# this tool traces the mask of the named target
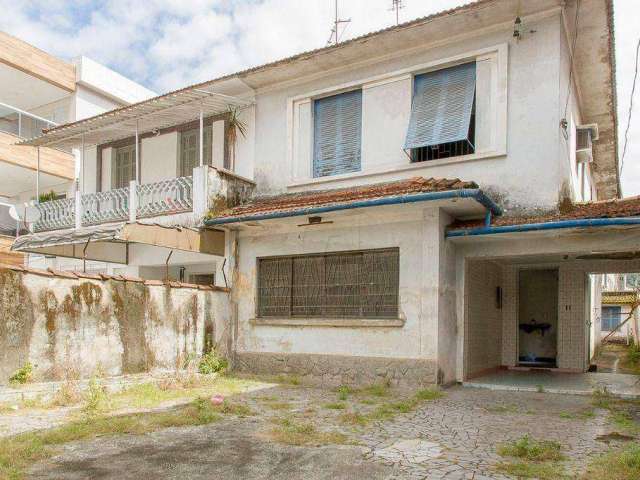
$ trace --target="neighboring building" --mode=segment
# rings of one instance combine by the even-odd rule
[[[70,62],[64,61],[38,49],[19,39],[0,31],[0,199],[4,204],[14,205],[34,201],[40,195],[46,195],[48,199],[64,199],[73,197],[76,160],[72,149],[53,146],[39,148],[19,146],[14,145],[19,141],[41,135],[43,129],[85,118],[122,106],[152,97],[155,93],[147,89],[86,57],[80,57]],[[0,209],[0,253],[4,262],[23,263],[22,254],[5,252],[3,245],[11,243],[16,235],[17,222],[9,216],[8,207],[4,205]],[[52,263],[33,258],[31,263],[43,265]]]
[[[638,310],[633,307],[638,304],[638,274],[606,274],[602,276],[601,318],[600,329],[602,338],[629,340],[632,335],[632,331],[640,316]],[[620,328],[617,327],[624,322]]]
[[[24,145],[77,148],[83,138],[85,147],[76,200],[49,202],[33,232],[16,240],[14,250],[121,263],[121,273],[155,279],[201,281],[231,286],[233,321],[215,336],[225,340],[236,368],[273,373],[279,371],[319,377],[327,383],[390,381],[424,383],[462,381],[499,368],[540,367],[586,372],[595,344],[591,328],[599,303],[592,273],[640,271],[635,233],[640,226],[640,199],[619,200],[612,10],[611,0],[560,0],[482,0],[331,46],[178,90],[124,109],[52,129]]]

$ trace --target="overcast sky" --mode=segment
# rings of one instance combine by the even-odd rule
[[[12,14],[0,16],[0,28],[58,56],[68,58],[83,54],[103,63],[159,93],[325,45],[328,39],[333,15],[333,0],[112,0],[97,2],[86,0],[0,0],[1,10]],[[640,0],[614,0],[615,11],[619,133],[621,153],[627,121],[636,43],[640,34],[637,19],[640,15]],[[393,0],[340,0],[340,17],[351,19],[341,37],[345,39],[395,24],[395,15],[390,9]],[[640,195],[640,84],[636,90],[634,112],[622,179],[624,195]],[[459,5],[468,0],[404,0],[404,7],[400,12],[400,20],[405,21]]]

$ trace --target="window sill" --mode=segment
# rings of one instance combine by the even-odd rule
[[[357,178],[362,178],[372,176],[390,174],[398,172],[417,170],[446,165],[471,161],[495,158],[506,156],[506,152],[494,151],[478,153],[462,156],[421,162],[411,163],[383,168],[379,168],[374,170],[353,172],[345,174],[314,178],[301,178],[295,179],[286,187],[290,189],[320,184],[335,182]]]
[[[250,324],[257,326],[302,326],[355,328],[370,327],[383,327],[387,328],[394,327],[398,328],[404,326],[405,320],[401,318],[301,318],[279,318],[275,317],[271,318],[265,317],[263,318],[254,318],[249,320]]]

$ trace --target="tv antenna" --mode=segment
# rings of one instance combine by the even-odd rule
[[[335,13],[334,20],[334,25],[331,31],[330,36],[327,42],[327,45],[338,44],[340,38],[339,29],[340,25],[349,23],[352,19],[340,19],[338,15],[338,0],[334,0],[334,9]]]
[[[392,5],[389,11],[395,11],[396,19],[396,25],[399,25],[399,11],[404,8],[403,1],[404,0],[392,0]]]

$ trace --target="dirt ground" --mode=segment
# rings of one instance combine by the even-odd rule
[[[498,467],[506,460],[497,453],[498,445],[527,437],[557,442],[564,458],[556,466],[569,478],[578,478],[591,460],[604,451],[637,441],[637,412],[623,426],[612,417],[612,411],[592,398],[544,393],[504,392],[458,387],[446,389],[442,397],[425,395],[419,400],[411,394],[376,388],[353,391],[339,391],[294,385],[272,385],[233,396],[233,401],[246,407],[243,415],[230,414],[208,425],[168,428],[139,435],[107,435],[62,445],[54,456],[28,468],[28,478],[43,479],[250,479],[497,479],[514,478]]]

